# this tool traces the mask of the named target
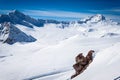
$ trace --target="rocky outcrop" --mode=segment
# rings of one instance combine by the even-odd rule
[[[83,55],[83,53],[80,53],[80,54],[76,56],[75,60],[76,62],[73,66],[73,67],[75,70],[75,74],[71,76],[71,79],[82,73],[89,65],[93,60],[93,56],[94,50],[90,50],[85,58]]]

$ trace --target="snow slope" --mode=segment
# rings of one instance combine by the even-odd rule
[[[17,79],[20,80],[25,78],[29,78],[38,75],[40,75],[48,73],[55,71],[60,71],[66,68],[67,69],[72,69],[72,65],[74,64],[74,57],[80,52],[84,52],[84,55],[87,55],[85,54],[88,50],[93,49],[97,51],[102,50],[107,47],[110,46],[111,46],[117,42],[119,42],[120,41],[119,38],[115,38],[111,40],[109,38],[101,39],[90,38],[84,39],[80,39],[80,37],[78,36],[74,36],[76,37],[73,37],[60,43],[60,44],[53,46],[47,47],[40,49],[39,45],[37,45],[34,43],[26,44],[24,45],[16,44],[13,46],[8,46],[8,44],[6,48],[3,47],[5,47],[5,45],[1,48],[4,53],[4,50],[5,48],[7,52],[9,49],[9,56],[10,54],[13,56],[6,57],[2,59],[1,58],[0,68],[3,70],[0,70],[2,73],[0,76],[1,79],[4,80],[8,80],[6,79],[13,80]],[[31,71],[32,69],[32,73]]]
[[[119,62],[120,60],[120,48],[119,50],[120,46],[120,43],[118,43],[101,51],[97,53],[95,58],[94,59],[93,63],[91,63],[91,64],[85,72],[84,72],[80,75],[74,79],[72,80],[113,80],[118,77],[120,76],[120,70],[119,72],[120,66]]]
[[[16,42],[15,44],[11,45],[5,43],[5,44],[0,43],[0,74],[0,80],[65,80],[69,78],[74,72],[72,66],[75,62],[74,57],[78,54],[82,52],[86,55],[88,51],[92,49],[96,51],[94,60],[87,69],[87,70],[82,73],[82,74],[78,76],[73,80],[101,80],[99,79],[106,80],[112,80],[120,75],[119,69],[120,65],[118,61],[120,60],[119,54],[120,42],[120,25],[116,24],[117,23],[112,23],[108,21],[98,21],[100,22],[94,24],[92,23],[86,23],[80,24],[76,22],[74,23],[69,24],[68,26],[63,29],[64,28],[58,28],[63,25],[61,24],[45,24],[44,27],[39,27],[33,26],[33,28],[26,27],[22,25],[18,24],[15,25],[16,27],[17,28],[24,32],[25,34],[33,36],[37,41],[30,43],[24,43]]]

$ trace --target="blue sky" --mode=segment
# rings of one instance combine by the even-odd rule
[[[91,15],[99,13],[102,14],[112,17],[120,18],[119,15],[120,17],[120,0],[0,0],[0,13],[8,12],[8,11],[16,9],[21,11],[24,12],[24,13],[37,18],[56,18],[61,17],[65,18],[66,17],[70,19],[74,18],[78,18],[88,16],[88,15],[91,16]]]

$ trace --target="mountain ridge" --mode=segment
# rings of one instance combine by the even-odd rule
[[[30,35],[28,35],[26,34],[15,26],[13,25],[9,22],[4,22],[4,23],[0,25],[0,42],[11,44],[13,44],[17,42],[32,42],[36,41],[36,39]]]
[[[28,35],[28,33],[24,33],[24,31],[20,30],[20,28],[22,24],[25,27],[31,28],[33,30],[32,28],[34,27],[35,30],[35,27],[45,27],[45,24],[51,23],[54,24],[54,27],[63,29],[67,27],[73,27],[73,29],[77,27],[77,28],[81,28],[78,30],[82,31],[82,30],[84,31],[91,32],[91,33],[98,30],[98,29],[91,28],[91,25],[92,26],[104,26],[109,25],[113,24],[112,25],[116,25],[116,23],[114,24],[114,22],[107,20],[106,19],[103,15],[99,14],[94,15],[86,19],[77,21],[75,23],[74,21],[70,22],[66,22],[62,21],[64,22],[61,21],[61,22],[54,20],[50,20],[36,19],[32,18],[29,16],[24,14],[17,10],[14,10],[8,13],[9,14],[4,14],[0,15],[0,25],[1,23],[0,30],[0,36],[1,40],[0,41],[6,42],[10,44],[14,44],[16,42],[33,42],[37,40],[36,36],[35,39],[33,35],[33,37]],[[6,24],[8,24],[9,21],[10,24],[8,29],[9,33],[8,31],[9,34],[5,34],[7,29]],[[89,30],[85,29],[85,27],[90,27],[90,28],[89,28],[87,29]],[[106,34],[105,36],[106,38],[106,35],[110,35],[112,34]],[[20,27],[17,27],[18,24]],[[84,26],[84,28],[82,27],[79,26]],[[113,36],[115,36],[115,35],[111,35]],[[18,38],[21,37],[23,38]],[[52,28],[51,26],[50,28]],[[110,33],[112,33],[111,31]],[[17,34],[18,33],[20,34]]]
[[[1,14],[0,17],[0,23],[9,22],[11,22],[13,24],[18,24],[23,25],[27,27],[33,28],[33,26],[39,27],[43,27],[45,25],[43,24],[50,23],[59,24],[63,24],[67,25],[65,24],[69,25],[71,22],[74,23],[74,21],[60,21],[49,19],[38,19],[32,18],[32,17],[21,12],[17,10],[14,10],[12,11],[7,14]],[[105,22],[106,21],[107,22],[108,21],[105,16],[104,16],[101,14],[97,14],[95,15],[94,15],[90,17],[84,18],[79,20],[75,20],[80,24],[87,23],[93,24],[94,23]],[[113,22],[112,20],[110,23]],[[64,25],[63,27],[65,27]]]
[[[28,27],[33,28],[33,25],[38,27],[42,27],[45,23],[57,23],[55,24],[64,23],[66,24],[67,22],[62,21],[50,20],[39,19],[35,19],[29,16],[30,15],[25,15],[25,14],[17,10],[14,10],[12,11],[7,14],[1,14],[0,19],[0,23],[9,22],[11,22],[13,24],[20,24]]]

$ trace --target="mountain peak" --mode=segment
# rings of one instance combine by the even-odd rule
[[[101,14],[95,14],[97,15],[93,15],[93,16],[82,19],[81,22],[85,23],[90,22],[91,23],[95,23],[106,20],[106,18]]]
[[[10,11],[16,13],[17,12],[21,12],[19,11],[15,9],[16,10]]]
[[[102,17],[104,15],[100,14],[96,14],[95,16]]]
[[[21,12],[17,10],[14,10],[8,13],[10,14],[7,15],[12,16],[16,16],[22,18],[26,16]]]
[[[91,17],[90,18],[91,22],[97,22],[101,21],[106,20],[104,16],[101,14],[97,14]]]
[[[24,14],[22,13],[21,12],[17,10],[14,10],[9,13],[20,14]]]
[[[100,19],[105,20],[105,16],[104,16],[101,14],[97,14],[93,17],[96,17]]]
[[[36,41],[36,39],[30,35],[28,35],[15,26],[13,25],[9,22],[5,22],[1,24],[0,25],[0,42],[6,43],[5,42],[9,44],[13,44],[17,42],[32,42]]]
[[[109,24],[114,25],[112,24],[117,25],[120,23],[114,21],[110,19],[106,19],[106,17],[101,14],[95,14],[97,15],[90,16],[86,18],[81,19],[78,23],[83,24],[81,23],[86,23],[90,25],[93,24],[98,24],[96,23],[103,24]]]

